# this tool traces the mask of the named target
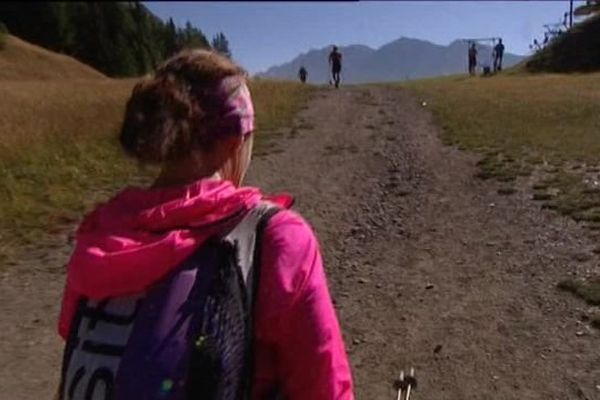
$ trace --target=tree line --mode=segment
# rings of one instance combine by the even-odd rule
[[[8,32],[8,31],[5,24],[1,22],[0,23],[0,50],[4,49],[6,45],[6,36]]]
[[[202,31],[188,22],[182,27],[176,27],[172,19],[165,22],[153,14],[137,0],[132,2],[0,2],[0,23],[5,25],[10,33],[27,41],[54,51],[69,55],[93,67],[111,77],[139,76],[155,69],[160,62],[180,50],[186,48],[214,48],[230,57],[229,43],[223,33],[216,34],[211,45]]]

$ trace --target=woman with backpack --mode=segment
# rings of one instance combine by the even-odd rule
[[[77,400],[193,399],[220,400],[270,399],[353,400],[351,371],[327,284],[317,240],[309,225],[289,208],[293,200],[288,195],[266,196],[257,188],[241,186],[251,158],[254,127],[254,110],[243,70],[226,57],[204,50],[185,50],[164,63],[153,76],[138,82],[128,102],[119,139],[125,152],[144,163],[160,165],[160,175],[149,188],[128,187],[85,217],[77,232],[75,250],[69,262],[58,331],[66,343],[58,398]]]

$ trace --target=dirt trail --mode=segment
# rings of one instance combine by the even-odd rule
[[[415,366],[420,381],[414,399],[600,399],[600,334],[578,320],[585,304],[555,289],[555,283],[598,263],[591,255],[592,239],[577,224],[544,211],[531,202],[524,188],[512,196],[497,195],[498,185],[473,179],[476,159],[441,144],[429,113],[403,90],[378,87],[355,87],[320,91],[268,154],[255,159],[249,181],[272,191],[288,190],[297,197],[297,208],[318,231],[334,298],[349,350],[355,378],[357,399],[393,399],[391,384],[399,369]],[[0,400],[48,399],[58,374],[61,346],[53,330],[64,277],[61,271],[70,247],[66,247],[31,255],[31,260],[0,274],[0,352],[3,362],[0,371]]]

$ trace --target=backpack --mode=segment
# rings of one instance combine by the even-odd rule
[[[65,348],[59,395],[59,400],[246,400],[250,398],[253,358],[253,310],[260,271],[261,235],[268,221],[279,209],[268,203],[262,203],[251,211],[227,235],[210,239],[176,269],[158,284],[141,294],[98,301],[81,299]]]

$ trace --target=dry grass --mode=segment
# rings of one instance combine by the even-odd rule
[[[600,138],[597,133],[600,126],[600,114],[597,109],[600,102],[600,74],[587,75],[529,75],[496,76],[492,78],[478,78],[456,77],[418,82],[407,85],[418,93],[420,97],[429,103],[445,129],[445,139],[449,142],[457,143],[471,149],[486,151],[498,151],[528,161],[536,159],[542,162],[557,163],[568,160],[575,160],[592,163],[597,162],[600,151]]]
[[[284,126],[289,126],[294,116],[300,109],[306,105],[308,93],[312,90],[310,86],[303,85],[294,82],[265,80],[255,80],[250,83],[253,99],[256,107],[257,119],[257,125],[259,132],[263,133],[273,132]]]
[[[536,188],[535,199],[546,201],[543,206],[591,223],[600,222],[600,191],[584,183],[584,177],[591,182],[599,179],[597,165],[600,161],[600,114],[597,109],[600,104],[600,74],[548,75],[526,75],[519,72],[488,78],[451,77],[410,83],[406,86],[415,91],[421,100],[427,102],[444,129],[443,140],[448,144],[454,144],[464,149],[477,151],[482,154],[479,177],[510,181],[537,170],[544,179],[542,187]]]
[[[27,80],[72,79],[76,78],[85,79],[107,79],[103,74],[88,66],[70,57],[49,51],[42,48],[26,42],[8,34],[4,39],[6,43],[0,54],[0,81],[9,80]]]
[[[2,82],[5,95],[0,98],[0,131],[2,135],[0,146],[0,211],[3,217],[0,223],[0,241],[5,244],[24,243],[32,241],[61,221],[69,220],[89,205],[88,192],[122,182],[136,171],[130,163],[118,156],[113,134],[117,129],[124,102],[132,86],[133,81],[89,80],[69,81],[42,81]]]
[[[2,81],[3,95],[0,99],[0,199],[0,261],[10,259],[9,250],[47,237],[62,226],[76,220],[95,203],[105,199],[125,184],[147,177],[152,171],[141,171],[134,162],[125,158],[117,146],[116,135],[127,98],[136,80],[75,80],[22,81]],[[290,123],[295,113],[304,103],[310,89],[294,83],[268,82],[251,83],[257,111],[258,147],[269,133]]]

